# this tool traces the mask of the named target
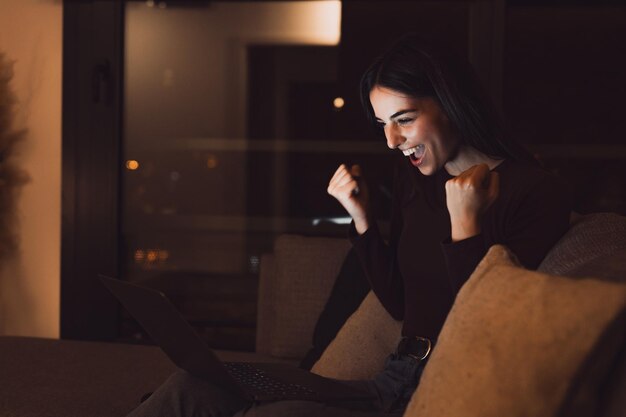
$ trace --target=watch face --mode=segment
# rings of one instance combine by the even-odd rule
[[[408,356],[420,361],[426,359],[430,353],[432,348],[432,344],[430,340],[426,338],[418,337],[406,337],[401,340],[398,348],[399,352],[403,352]]]
[[[424,360],[429,354],[431,349],[431,344],[430,340],[423,338],[419,338],[418,341],[418,349],[416,355],[417,356],[418,356],[420,360]]]

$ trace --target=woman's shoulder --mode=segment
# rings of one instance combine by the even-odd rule
[[[527,162],[505,159],[494,169],[501,177],[505,177],[510,181],[514,181],[526,184],[531,183],[535,183],[545,181],[558,181],[561,179],[556,175],[538,164],[535,164]]]
[[[500,175],[500,183],[501,193],[510,194],[520,197],[528,196],[528,194],[536,194],[548,198],[569,198],[571,191],[570,185],[562,178],[538,164],[509,160],[505,160],[494,169]]]

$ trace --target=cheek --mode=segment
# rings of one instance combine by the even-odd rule
[[[411,127],[410,132],[410,137],[416,139],[421,143],[427,143],[432,141],[432,134],[431,127],[429,123],[425,123],[420,121]]]
[[[440,137],[437,127],[425,120],[424,122],[418,123],[413,130],[413,136],[417,142],[425,144],[431,147],[437,148],[441,148]]]
[[[448,152],[456,149],[457,145],[457,140],[452,135],[449,129],[447,124],[441,124],[437,126],[435,135],[437,143],[437,145],[439,148]]]

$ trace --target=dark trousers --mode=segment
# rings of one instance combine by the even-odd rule
[[[173,374],[161,387],[129,414],[129,417],[216,417],[220,416],[237,417],[269,416],[276,417],[298,417],[302,416],[349,417],[401,416],[419,381],[424,364],[410,357],[393,354],[386,359],[385,369],[372,380],[362,381],[339,381],[369,392],[373,395],[374,401],[353,401],[332,405],[319,402],[305,401],[281,401],[260,404],[252,403],[236,395],[183,371]]]

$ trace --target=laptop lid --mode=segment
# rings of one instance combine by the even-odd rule
[[[166,354],[178,367],[192,374],[211,381],[225,389],[249,397],[248,393],[239,384],[228,372],[214,353],[199,337],[190,325],[162,292],[128,282],[101,275],[98,275],[101,281],[122,304]]]
[[[224,365],[208,346],[201,340],[190,325],[162,292],[149,288],[105,276],[99,275],[101,281],[123,305],[167,355],[178,367],[250,400],[269,401],[292,399],[326,401],[340,401],[364,399],[371,399],[371,393],[334,381],[295,367],[272,363],[255,363],[254,381],[240,382],[233,378]],[[281,383],[292,384],[278,390],[272,389],[260,389],[260,382],[266,382],[265,375],[277,379]],[[293,386],[307,389],[293,391]]]

